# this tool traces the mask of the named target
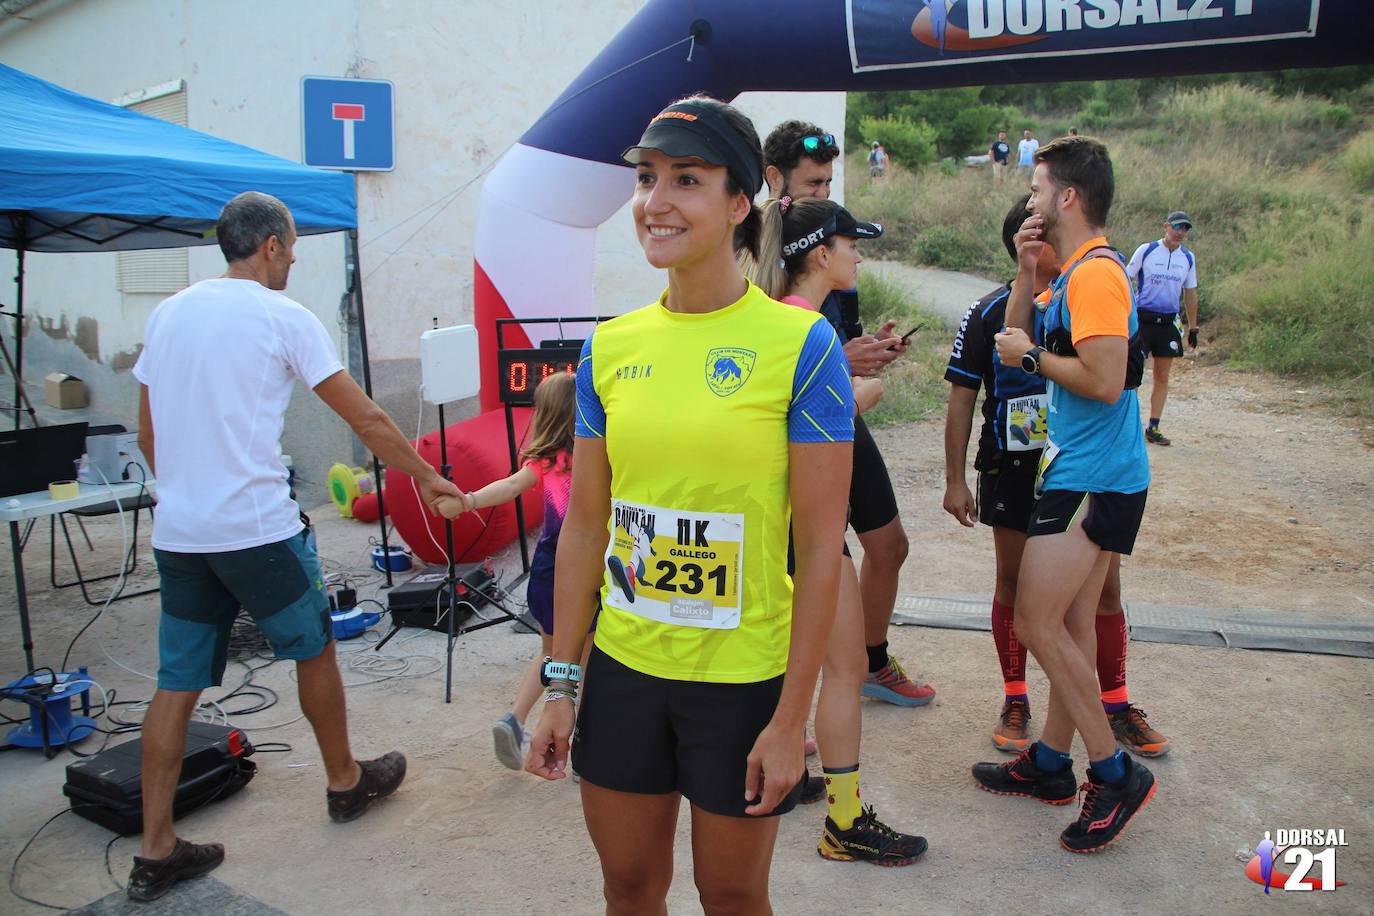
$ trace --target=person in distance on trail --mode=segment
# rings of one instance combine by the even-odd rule
[[[1163,236],[1158,240],[1142,244],[1133,254],[1127,267],[1128,275],[1136,285],[1138,315],[1145,355],[1152,359],[1152,383],[1150,417],[1145,435],[1148,442],[1163,446],[1171,445],[1171,441],[1159,428],[1169,390],[1171,365],[1174,359],[1183,355],[1184,331],[1179,325],[1180,301],[1187,318],[1186,342],[1189,350],[1196,350],[1198,343],[1198,305],[1196,259],[1194,253],[1182,244],[1192,229],[1191,218],[1183,210],[1175,210],[1166,217]]]

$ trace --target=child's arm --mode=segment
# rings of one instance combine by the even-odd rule
[[[523,466],[520,470],[506,478],[491,483],[472,493],[465,493],[458,497],[444,497],[436,501],[436,509],[447,518],[454,518],[466,512],[510,502],[537,483],[539,479],[532,469]]]
[[[501,480],[495,481],[470,494],[471,506],[473,510],[502,504],[511,501],[538,483],[538,478],[534,471],[527,467],[522,467],[519,471]]]

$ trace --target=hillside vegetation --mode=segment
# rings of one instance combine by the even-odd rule
[[[1187,245],[1198,255],[1203,338],[1210,352],[1240,364],[1328,385],[1337,398],[1363,417],[1374,419],[1374,126],[1374,83],[1342,90],[1340,99],[1233,81],[1178,86],[1150,95],[1122,90],[1122,84],[1086,84],[1075,111],[1023,116],[1012,106],[965,105],[964,111],[995,110],[1015,141],[1023,124],[1032,126],[1042,144],[1072,125],[1109,145],[1118,184],[1109,229],[1112,242],[1128,254],[1139,244],[1159,237],[1165,213],[1186,208],[1196,223]],[[889,233],[864,248],[869,255],[1002,278],[1013,269],[999,238],[1006,207],[1026,188],[1013,172],[1005,186],[994,189],[987,167],[964,167],[961,154],[938,163],[903,158],[893,150],[894,167],[883,183],[870,185],[861,153],[850,158],[845,202],[858,217],[883,222]],[[856,122],[874,126],[861,97]],[[985,152],[991,133],[965,153]],[[890,122],[910,121],[899,112],[881,113]],[[955,152],[939,140],[926,138],[941,152]]]

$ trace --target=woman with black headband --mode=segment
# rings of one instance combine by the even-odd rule
[[[825,319],[771,300],[735,266],[736,243],[758,252],[759,215],[751,200],[763,184],[760,143],[749,119],[721,102],[698,96],[673,104],[655,117],[625,159],[637,168],[632,213],[648,263],[667,272],[667,290],[658,301],[602,324],[586,342],[577,373],[577,415],[572,494],[557,558],[553,657],[545,663],[546,700],[525,767],[549,780],[565,777],[570,744],[588,828],[601,860],[608,913],[665,913],[680,797],[691,803],[695,883],[705,912],[769,912],[768,878],[779,815],[795,805],[804,769],[803,733],[836,602],[845,511],[845,495],[826,482],[850,476],[853,400],[842,347]],[[599,589],[603,609],[572,737],[580,673],[574,633],[590,624]],[[796,575],[786,575],[788,524],[796,519]]]
[[[868,669],[864,635],[864,616],[858,576],[846,545],[843,549],[838,607],[823,663],[821,688],[815,716],[815,730],[827,790],[828,814],[817,850],[823,858],[844,861],[866,861],[885,866],[899,866],[913,863],[928,848],[924,838],[895,831],[879,821],[872,807],[862,805],[859,790],[859,755],[862,726],[861,707],[862,689]],[[845,208],[828,199],[780,197],[764,206],[761,254],[750,267],[750,278],[770,296],[815,313],[832,290],[855,288],[860,257],[856,240],[882,236],[881,226],[856,220]],[[879,379],[853,378],[853,385],[858,414],[876,405],[883,392]]]

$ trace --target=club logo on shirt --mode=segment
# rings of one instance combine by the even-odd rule
[[[731,347],[714,348],[708,353],[705,368],[706,382],[711,391],[719,397],[728,397],[740,389],[750,377],[756,361],[756,353],[750,350]]]

